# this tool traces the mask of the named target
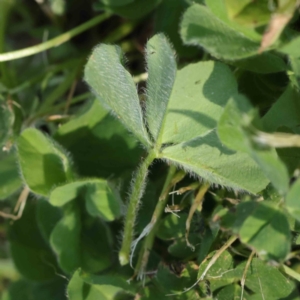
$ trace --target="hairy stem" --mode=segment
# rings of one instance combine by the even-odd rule
[[[124,234],[121,249],[119,253],[119,260],[122,266],[128,263],[130,254],[132,240],[133,240],[134,233],[133,229],[135,222],[139,204],[139,200],[140,200],[143,194],[146,178],[147,178],[148,168],[155,158],[155,154],[151,151],[140,166],[136,173],[132,184],[127,211],[127,214],[125,219]]]
[[[112,15],[108,13],[104,13],[99,15],[92,19],[86,22],[59,36],[41,44],[26,48],[19,50],[6,53],[0,55],[0,61],[6,61],[13,60],[33,55],[42,52],[51,48],[56,47],[68,41],[77,35],[104,21]]]
[[[137,265],[135,269],[135,275],[139,274],[138,277],[142,277],[146,270],[149,255],[153,245],[157,229],[158,220],[159,220],[163,212],[167,202],[170,189],[178,182],[182,180],[185,175],[185,172],[180,171],[175,175],[176,170],[176,166],[170,166],[168,174],[165,183],[158,201],[154,211],[152,217],[150,224],[153,226],[151,230],[145,239],[142,249],[140,253]]]

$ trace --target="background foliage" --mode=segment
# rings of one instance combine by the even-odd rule
[[[0,295],[3,300],[21,300],[165,299],[287,299],[299,299],[300,260],[300,172],[300,69],[299,2],[295,0],[204,0],[102,0],[76,1],[54,0],[36,1],[0,0]]]

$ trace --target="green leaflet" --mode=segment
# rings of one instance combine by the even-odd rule
[[[284,53],[285,54],[289,55],[293,57],[300,57],[300,50],[299,52],[300,46],[300,37],[299,37],[292,39],[289,43],[285,44],[281,47],[280,46],[279,51]]]
[[[113,46],[102,44],[95,48],[85,68],[85,79],[92,89],[97,97],[102,103],[106,107],[122,122],[124,126],[128,128],[147,148],[151,145],[144,124],[141,107],[139,103],[139,99],[135,85],[131,76],[123,66],[124,58],[120,48],[117,46]]]
[[[131,294],[134,289],[132,284],[129,283],[119,275],[114,274],[102,276],[89,274],[77,270],[73,275],[69,284],[67,293],[70,300],[109,300],[114,299],[114,296],[124,290]]]
[[[268,0],[262,0],[258,2],[254,2],[251,0],[225,0],[228,12],[229,17],[234,20],[238,23],[244,25],[252,27],[257,27],[262,25],[266,25],[270,20],[272,11],[269,4]]]
[[[209,182],[226,186],[239,190],[245,190],[255,193],[266,187],[267,181],[261,171],[250,158],[246,154],[236,153],[227,149],[220,143],[219,139],[214,130],[229,98],[237,92],[236,82],[229,69],[220,63],[208,62],[201,62],[199,63],[190,65],[177,72],[176,78],[169,103],[166,118],[163,129],[163,144],[176,144],[173,146],[166,147],[162,149],[161,157],[168,159],[178,165],[199,175]],[[240,168],[236,168],[237,164]]]
[[[81,112],[68,122],[60,126],[54,138],[73,155],[72,157],[76,166],[76,171],[83,177],[97,177],[106,178],[113,174],[117,177],[124,172],[131,170],[138,164],[142,151],[133,135],[128,132],[121,123],[107,112],[103,108],[98,100],[94,99],[88,103]]]
[[[237,152],[230,150],[222,145],[214,129],[209,133],[186,142],[164,149],[162,153],[163,157],[180,166],[197,174],[209,182],[238,190],[245,190],[252,193],[256,193],[262,190],[267,185],[268,181],[252,159],[246,154]]]
[[[57,206],[62,206],[78,197],[83,197],[85,201],[86,208],[91,216],[100,216],[103,220],[107,221],[111,221],[120,216],[121,212],[121,202],[119,197],[117,193],[105,180],[97,179],[91,179],[87,180],[76,181],[56,188],[51,192],[49,200],[52,205]]]
[[[290,250],[291,235],[288,221],[286,215],[273,205],[268,202],[257,202],[249,201],[238,204],[235,214],[230,212],[224,218],[226,224],[226,219],[231,222],[231,225],[226,225],[226,227],[230,228],[234,233],[239,235],[241,241],[256,251],[261,258],[265,260],[271,260],[284,261]]]
[[[176,78],[168,106],[166,118],[163,129],[162,144],[173,143],[178,143],[187,141],[204,134],[215,128],[219,118],[222,113],[224,107],[231,96],[237,92],[237,85],[234,77],[227,66],[221,63],[209,61],[207,62],[201,62],[189,65],[177,72]]]
[[[244,26],[236,22],[229,17],[227,7],[225,0],[206,0],[205,2],[210,11],[219,19],[232,29],[243,34],[243,35],[251,40],[255,41],[258,43],[260,43],[262,36],[259,32],[257,32],[256,28],[252,28],[248,26]],[[237,1],[237,4],[242,3],[239,1]]]
[[[105,224],[98,219],[90,217],[85,214],[84,210],[77,201],[69,203],[64,209],[64,214],[62,219],[57,223],[50,236],[50,243],[52,247],[57,254],[60,267],[67,273],[71,273],[80,267],[84,270],[91,272],[98,272],[107,268],[111,263],[111,259],[112,255],[111,250],[111,236]]]
[[[63,149],[36,129],[32,128],[24,130],[18,139],[17,143],[18,147],[18,157],[21,170],[25,182],[34,193],[46,196],[48,195],[52,188],[67,181],[72,180],[73,176],[72,172],[70,159]]]
[[[281,96],[264,116],[262,119],[264,127],[269,131],[276,131],[280,126],[285,126],[291,129],[296,133],[300,133],[299,127],[300,121],[300,117],[299,113],[300,109],[300,100],[299,93],[293,87],[289,85],[285,91]]]
[[[300,179],[298,179],[292,186],[289,192],[286,197],[286,202],[285,202],[287,210],[288,210],[291,215],[299,221],[300,221],[300,203],[299,199],[300,195]]]
[[[257,54],[259,45],[256,41],[250,39],[240,32],[233,29],[214,15],[207,7],[198,4],[194,4],[184,13],[181,25],[181,36],[185,44],[192,45],[199,45],[212,55],[218,58],[229,60],[235,60],[245,58]]]
[[[289,176],[285,166],[278,157],[274,149],[267,147],[263,148],[258,146],[252,141],[252,137],[250,132],[253,125],[251,124],[252,119],[256,117],[256,113],[246,98],[240,95],[237,95],[229,100],[219,121],[218,128],[218,134],[222,142],[229,148],[247,153],[261,168],[265,175],[272,183],[281,194],[285,194],[288,190],[289,182]]]
[[[240,68],[253,72],[263,74],[282,72],[287,70],[287,66],[283,59],[284,58],[279,57],[279,56],[269,52],[260,54],[255,56],[240,60],[235,61],[229,63]]]
[[[0,179],[1,177],[0,184],[0,200],[2,200],[8,197],[20,188],[22,184],[22,180],[21,179],[18,171],[17,160],[16,156],[15,151],[11,151],[10,153],[0,152]]]
[[[11,282],[7,291],[3,295],[2,300],[37,300],[41,299],[46,300],[67,300],[65,292],[66,279],[57,276],[52,280],[44,282],[36,282],[29,280],[24,279],[20,279],[16,281]]]
[[[62,217],[62,211],[57,207],[51,205],[48,201],[44,199],[40,199],[37,204],[36,213],[36,219],[38,227],[44,239],[48,244],[50,242],[49,241],[51,233],[56,225],[60,220]]]
[[[147,44],[146,53],[146,57],[148,68],[147,93],[146,106],[146,117],[148,126],[154,140],[157,141],[162,127],[167,108],[168,103],[175,79],[177,66],[172,48],[163,34],[156,34]]]
[[[13,223],[9,228],[10,253],[14,261],[15,266],[22,276],[30,280],[39,281],[47,281],[53,279],[57,276],[54,272],[59,271],[59,267],[57,265],[55,256],[41,234],[38,224],[37,217],[37,207],[36,200],[29,198],[27,201],[22,217]]]
[[[257,297],[252,299],[271,299],[269,300],[286,299],[290,295],[294,288],[294,284],[291,280],[287,278],[275,267],[267,264],[257,258],[254,258],[248,270],[245,284],[247,288],[254,292]],[[237,266],[236,270],[243,271],[245,267],[245,262]],[[291,299],[296,299],[295,297]]]

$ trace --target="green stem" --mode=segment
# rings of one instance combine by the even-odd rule
[[[150,252],[153,246],[154,241],[158,227],[158,221],[161,217],[165,207],[166,207],[167,202],[170,189],[178,182],[182,180],[185,175],[185,172],[180,171],[175,175],[176,170],[176,166],[170,166],[168,174],[165,182],[160,196],[152,216],[151,223],[153,225],[152,229],[146,237],[141,251],[139,257],[135,270],[135,275],[139,274],[138,277],[142,277],[146,270],[147,265]]]
[[[104,13],[86,22],[59,36],[48,41],[35,46],[30,47],[19,50],[6,53],[0,55],[0,61],[6,61],[13,60],[33,55],[42,52],[51,48],[56,47],[70,40],[75,36],[104,21],[112,15],[108,13]]]
[[[129,200],[129,204],[127,210],[127,214],[125,220],[124,233],[122,245],[121,249],[119,253],[119,260],[122,266],[128,263],[130,254],[131,246],[134,234],[133,228],[135,223],[139,202],[143,194],[146,178],[147,178],[148,168],[155,158],[155,154],[151,151],[140,166],[135,175],[134,181],[133,181],[130,194]]]

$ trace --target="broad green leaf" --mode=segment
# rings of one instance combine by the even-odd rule
[[[229,148],[247,153],[261,168],[265,175],[277,189],[280,193],[284,194],[288,191],[289,181],[289,176],[285,166],[278,157],[275,150],[271,148],[264,148],[257,146],[253,143],[251,135],[248,131],[249,126],[252,127],[251,120],[255,118],[256,112],[245,97],[239,95],[232,98],[227,104],[221,117],[220,118],[218,126],[218,134],[222,142]]]
[[[79,271],[76,271],[73,275],[68,285],[67,293],[68,297],[68,299],[73,300],[105,300],[107,299],[103,293],[99,290],[96,289],[84,282],[80,276]]]
[[[230,18],[229,19],[226,3],[224,0],[205,0],[205,2],[207,6],[214,15],[228,26],[234,30],[241,33],[245,36],[252,40],[257,41],[255,42],[260,43],[262,36],[256,29],[257,28],[253,28],[246,26],[244,26],[234,21]],[[248,0],[247,0],[243,3],[248,2]]]
[[[284,53],[293,57],[300,57],[300,37],[296,37],[286,44],[282,46],[278,49],[279,51]]]
[[[271,17],[272,10],[270,8],[270,3],[266,0],[262,0],[258,2],[254,2],[251,0],[242,0],[244,1],[236,0],[225,0],[229,16],[235,21],[240,24],[252,27],[256,27],[266,25],[269,21]]]
[[[104,177],[117,176],[127,170],[132,170],[139,163],[142,150],[138,145],[133,136],[124,128],[120,122],[105,111],[101,106],[99,100],[93,100],[85,106],[85,110],[80,113],[73,119],[59,127],[58,131],[54,138],[63,146],[70,151],[79,174],[84,177]]]
[[[259,45],[257,42],[247,37],[240,32],[233,29],[214,15],[207,7],[198,4],[194,4],[184,13],[180,31],[184,43],[190,45],[199,45],[212,55],[218,58],[229,60],[233,60],[245,58],[254,55],[258,53]]]
[[[164,118],[175,79],[177,67],[173,50],[166,37],[162,34],[157,34],[147,43],[146,56],[148,71],[147,88],[146,111],[146,117],[148,126],[154,140],[157,141],[163,126]]]
[[[177,72],[176,78],[168,106],[166,118],[163,129],[163,138],[162,142],[165,144],[174,143],[178,143],[190,140],[206,133],[210,130],[216,127],[218,120],[222,113],[224,107],[231,96],[237,92],[237,84],[233,75],[228,67],[221,63],[217,63],[212,61],[202,62],[189,65]]]
[[[291,294],[294,288],[293,282],[282,274],[278,269],[270,265],[265,264],[265,263],[257,258],[254,258],[252,261],[247,273],[245,284],[247,288],[254,292],[256,296],[257,293],[260,297],[254,299],[268,299],[272,300],[283,299]],[[245,267],[245,263],[241,263],[237,268],[238,269],[243,270]]]
[[[230,150],[222,145],[215,130],[211,130],[209,133],[191,140],[165,149],[162,153],[163,157],[184,168],[195,173],[211,183],[232,188],[236,190],[245,190],[252,193],[256,193],[262,190],[267,185],[268,181],[261,170],[251,158],[247,154]]]
[[[9,153],[4,152],[0,153],[0,177],[1,178],[0,183],[0,200],[4,199],[8,197],[20,188],[22,184],[22,181],[20,177],[18,168],[17,163],[17,158],[15,154],[16,153],[12,151]]]
[[[208,62],[199,62],[201,63],[192,64],[178,71],[168,106],[167,114],[164,121],[162,141],[167,147],[163,148],[161,155],[164,158],[193,172],[202,177],[209,182],[226,186],[236,189],[245,190],[255,193],[264,188],[267,182],[262,173],[252,160],[246,154],[236,153],[225,148],[220,142],[218,137],[215,132],[215,128],[229,98],[237,93],[237,88],[235,79],[229,69],[224,65],[220,63]],[[233,166],[240,165],[239,171]]]
[[[48,195],[52,188],[67,181],[72,179],[73,175],[72,173],[70,160],[68,156],[62,148],[49,138],[44,135],[38,130],[33,128],[25,129],[18,139],[18,157],[21,170],[24,180],[29,187],[34,193],[46,196]]]
[[[237,284],[231,284],[226,286],[219,291],[218,291],[216,295],[217,299],[223,300],[240,299],[241,297],[242,289],[241,291],[241,286]],[[244,291],[244,296],[248,296],[249,295],[248,293]],[[245,299],[244,297],[243,299]],[[249,299],[248,297],[247,299]]]
[[[230,63],[233,65],[246,70],[257,73],[266,74],[273,73],[282,72],[287,70],[287,66],[283,59],[280,57],[272,53],[263,53],[259,55],[244,59],[235,61]]]
[[[87,181],[75,181],[55,188],[51,193],[49,198],[49,202],[54,206],[62,206],[71,201],[75,199],[76,199],[79,194],[80,190],[89,182]]]
[[[300,133],[299,125],[300,123],[300,114],[298,113],[300,110],[300,97],[298,92],[289,85],[282,95],[264,116],[262,119],[263,123],[265,129],[269,131],[276,131],[280,126],[285,126],[291,129],[296,133]]]
[[[86,207],[90,215],[95,216],[99,216],[106,221],[111,221],[120,216],[121,212],[121,202],[117,194],[107,182],[107,181],[99,179],[92,179],[86,180],[76,181],[56,188],[51,192],[49,200],[52,205],[57,206],[62,206],[80,196],[84,198]]]
[[[121,216],[121,205],[122,205],[120,197],[116,191],[104,180],[98,180],[94,182],[89,182],[87,186],[86,203],[86,208],[90,215],[96,217],[100,217],[106,221],[112,221],[117,218]]]
[[[235,220],[232,228],[234,232],[238,233],[242,242],[255,249],[260,256],[261,257],[266,260],[272,260],[283,261],[286,257],[290,250],[291,236],[287,218],[280,210],[269,203],[265,202],[250,202],[252,201],[239,204],[237,208]]]
[[[236,15],[240,12],[250,3],[251,3],[251,0],[242,0],[238,1],[234,0],[225,0],[226,5],[229,16],[232,17]]]
[[[85,80],[90,86],[97,97],[105,107],[111,111],[123,124],[126,127],[148,148],[150,145],[150,141],[144,124],[142,112],[136,87],[131,76],[123,65],[125,58],[124,58],[120,47],[109,45],[101,44],[95,48],[86,65],[85,70]]]
[[[134,292],[135,288],[135,284],[133,282],[129,283],[126,279],[119,274],[118,274],[96,275],[87,273],[81,271],[80,274],[81,279],[86,283],[91,285],[97,289],[101,290],[101,287],[106,286],[110,286],[115,288],[119,290],[124,290],[130,293]]]
[[[285,202],[287,210],[288,210],[291,215],[299,221],[300,221],[300,179],[298,179],[292,186],[289,192],[286,197],[286,202]]]
[[[70,300],[108,300],[115,299],[114,296],[124,290],[127,294],[131,294],[134,290],[134,285],[127,282],[125,279],[118,275],[101,275],[103,276],[88,274],[77,270],[73,275],[71,280],[68,286],[68,295]]]
[[[44,240],[39,230],[36,219],[37,209],[36,200],[28,199],[21,219],[15,221],[9,229],[10,252],[15,265],[18,270],[25,278],[36,281],[42,281],[49,280],[57,276],[55,273],[59,271],[54,254]]]
[[[65,211],[63,217],[55,227],[52,232],[50,238],[50,242],[52,247],[56,253],[58,257],[59,265],[65,272],[70,273],[79,267],[81,262],[80,240],[81,222],[79,209],[75,206],[69,206]]]
[[[14,116],[13,111],[9,104],[6,103],[8,102],[3,101],[2,102],[0,98],[0,150],[2,150],[2,146],[4,146],[7,140],[8,140],[12,133],[12,126],[14,122]]]
[[[66,300],[67,298],[65,294],[66,279],[56,276],[56,278],[50,281],[44,282],[35,282],[23,279],[21,279],[15,282],[10,283],[8,290],[1,299],[4,300],[55,300]]]
[[[37,224],[40,231],[43,237],[48,244],[50,237],[51,233],[56,225],[60,220],[62,216],[62,213],[60,209],[51,205],[49,202],[43,199],[39,199],[38,204],[37,202],[36,218]]]
[[[196,282],[197,273],[197,269],[196,265],[190,262],[183,266],[180,262],[174,262],[174,264],[171,264],[170,267],[165,266],[162,264],[159,265],[156,275],[154,279],[155,285],[159,287],[158,290],[162,291],[164,295],[174,293],[180,293],[184,291],[188,287],[192,285]],[[195,291],[189,291],[191,292],[181,294],[179,299],[193,299],[193,294],[194,296]]]
[[[72,273],[76,269],[80,267],[86,271],[97,272],[106,269],[111,263],[110,234],[106,227],[100,220],[88,217],[75,201],[67,205],[64,209],[64,216],[57,224],[51,234],[50,238],[50,242],[53,249],[57,253],[60,267],[67,273]]]

